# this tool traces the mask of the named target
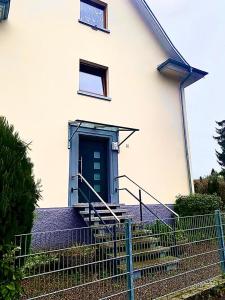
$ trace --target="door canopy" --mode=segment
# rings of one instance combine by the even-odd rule
[[[71,135],[70,137],[69,135],[68,146],[69,150],[70,148],[70,144],[72,139],[75,134],[79,129],[81,127],[92,129],[99,129],[107,131],[121,132],[127,132],[128,134],[126,137],[121,140],[118,144],[118,148],[126,141],[136,132],[140,130],[139,129],[126,127],[117,125],[107,124],[89,121],[83,120],[76,119],[78,120],[76,120],[72,122],[69,122],[70,127],[71,126],[75,126],[76,128]]]

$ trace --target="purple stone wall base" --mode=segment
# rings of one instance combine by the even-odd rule
[[[161,219],[169,219],[173,217],[170,211],[166,209],[166,208],[159,204],[151,204],[147,205],[147,207],[154,212],[153,213],[159,217]],[[121,208],[123,208],[127,209],[128,213],[129,214],[133,215],[133,221],[136,222],[140,222],[140,209],[139,205],[121,205]],[[143,222],[147,222],[151,223],[155,221],[157,218],[152,214],[144,207],[143,208]],[[174,205],[170,204],[166,205],[171,209],[173,209]]]
[[[87,228],[85,229],[87,226],[80,215],[77,208],[37,208],[35,213],[35,217],[34,224],[32,231],[33,232],[32,239],[32,248],[36,250],[46,249],[58,249],[62,248],[69,247],[77,243],[88,243],[90,239],[90,230]],[[170,211],[169,211],[161,205],[147,205],[156,215],[162,219],[168,219],[172,217]],[[140,210],[138,205],[121,205],[121,208],[125,208],[128,214],[133,216],[133,222],[140,222]],[[153,223],[156,218],[155,216],[150,214],[146,208],[143,208],[143,222]],[[171,208],[173,208],[173,205],[167,205]]]

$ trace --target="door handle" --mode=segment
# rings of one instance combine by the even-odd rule
[[[80,162],[80,173],[83,177],[83,159],[81,155]],[[80,178],[80,179],[82,183],[82,178]]]

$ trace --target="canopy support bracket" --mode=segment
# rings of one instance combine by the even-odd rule
[[[118,144],[118,148],[119,147],[127,140],[137,131],[132,131],[129,135]]]
[[[73,133],[71,135],[68,140],[68,149],[70,149],[71,145],[71,141],[76,132],[78,131],[82,123],[81,121],[77,126],[77,127]]]

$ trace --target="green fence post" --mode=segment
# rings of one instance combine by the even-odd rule
[[[129,291],[128,294],[129,295],[128,298],[130,300],[134,300],[134,294],[133,271],[133,267],[132,248],[132,234],[131,221],[130,219],[125,223],[126,237],[126,256],[127,282],[127,286]]]
[[[216,233],[217,232],[218,243],[220,256],[221,266],[222,273],[225,274],[225,250],[224,233],[222,219],[221,213],[220,210],[216,210],[215,213]]]

